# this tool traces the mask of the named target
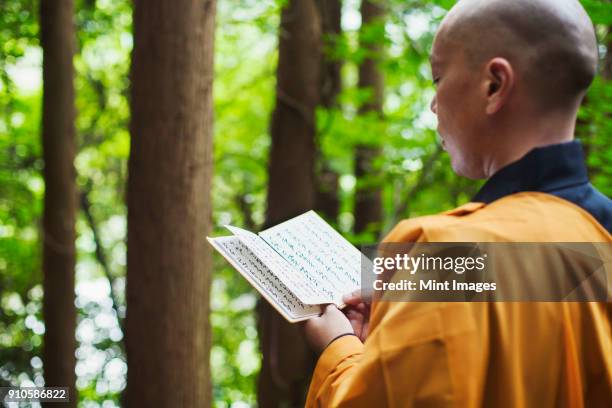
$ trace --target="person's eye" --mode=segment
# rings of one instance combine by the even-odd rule
[[[435,77],[434,79],[433,77],[433,82],[434,86],[437,86],[440,80],[440,77]]]

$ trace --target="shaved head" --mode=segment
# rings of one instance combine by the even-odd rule
[[[523,86],[528,90],[536,106],[544,112],[575,107],[585,93],[596,73],[598,60],[597,42],[592,22],[578,0],[460,0],[444,19],[435,41],[446,43],[449,48],[463,51],[469,64],[475,68],[497,57],[505,58],[511,64]]]

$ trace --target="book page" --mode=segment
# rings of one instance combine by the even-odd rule
[[[303,280],[311,282],[314,290],[321,296],[342,307],[342,295],[360,288],[361,272],[361,252],[352,245],[312,210],[299,216],[263,231],[259,234],[269,245],[300,272]]]
[[[207,238],[214,248],[221,253],[240,274],[244,276],[251,285],[286,319],[291,322],[301,321],[320,314],[320,306],[310,305],[305,305],[295,296],[291,292],[262,262],[259,258],[252,253],[237,237],[229,236],[230,237]]]
[[[286,260],[281,256],[261,238],[258,235],[243,229],[229,225],[224,226],[240,239],[240,241],[250,249],[253,254],[267,266],[270,270],[302,303],[306,304],[317,305],[331,302],[330,298],[321,297],[310,282],[296,269]]]

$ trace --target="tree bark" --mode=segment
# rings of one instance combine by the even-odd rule
[[[315,210],[330,222],[336,222],[339,214],[340,206],[340,201],[338,193],[339,187],[339,174],[331,168],[328,162],[323,156],[322,152],[318,149],[317,153],[318,159],[317,157],[318,166],[320,167],[317,176],[317,186]]]
[[[320,105],[326,108],[337,107],[338,103],[337,98],[342,88],[341,79],[342,60],[333,57],[330,53],[337,45],[339,38],[342,33],[341,24],[342,0],[317,0],[321,21],[323,44],[325,48],[321,54],[322,65],[320,79],[321,88],[320,95]]]
[[[608,26],[608,40],[606,43],[606,50],[607,50],[605,59],[602,66],[601,73],[602,77],[606,80],[612,80],[612,26]]]
[[[355,147],[355,175],[357,182],[355,193],[355,204],[354,215],[355,219],[354,232],[359,233],[369,230],[379,232],[382,219],[382,210],[381,187],[370,182],[377,172],[374,163],[381,151],[378,147],[362,144]],[[373,24],[380,24],[384,11],[379,1],[363,0],[361,6],[362,25],[360,39],[360,46],[366,49],[368,53],[359,66],[359,75],[358,84],[359,88],[371,90],[371,98],[359,108],[361,113],[375,112],[382,116],[384,83],[382,72],[378,66],[382,50],[381,44],[364,39],[363,31]]]
[[[321,51],[320,19],[315,0],[290,0],[282,12],[279,34],[279,60],[277,70],[276,106],[271,121],[271,148],[268,166],[269,179],[267,197],[266,226],[270,226],[313,208],[316,194],[314,165],[315,161],[315,109],[319,101],[319,78]],[[263,362],[258,382],[258,402],[260,407],[303,406],[304,399],[314,360],[304,341],[298,326],[289,324],[265,302],[260,302],[258,309]]]
[[[73,56],[75,47],[72,0],[42,0],[40,4],[40,24],[43,53],[43,87],[42,136],[45,188],[43,222],[43,281],[44,291],[43,312],[45,327],[43,354],[45,385],[70,387],[70,406],[76,407],[77,398],[75,384],[75,347],[76,311],[74,306],[75,292],[75,218],[77,203],[74,162],[75,152],[75,117]]]
[[[342,4],[341,0],[317,0],[321,18],[324,49],[321,55],[320,98],[322,107],[329,109],[339,108],[337,98],[342,88],[341,81],[341,75],[342,61],[330,55],[330,50],[334,49],[342,32],[341,27],[341,16]],[[336,221],[339,214],[340,204],[338,195],[339,183],[339,176],[331,167],[321,151],[320,140],[323,135],[319,133],[316,155],[317,170],[316,183],[316,200],[315,209],[326,218],[332,222]]]
[[[212,92],[215,0],[135,0],[134,5],[134,42],[131,71],[131,149],[128,171],[128,223],[126,343],[128,370],[126,406],[137,407],[177,406],[196,407],[210,406],[211,398],[209,367],[210,342],[209,297],[211,274],[211,251],[204,238],[210,230],[211,213],[212,133]]]

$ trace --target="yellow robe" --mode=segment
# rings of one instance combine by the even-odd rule
[[[341,337],[326,348],[320,357],[314,372],[306,402],[307,407],[555,407],[589,407],[612,406],[612,346],[610,320],[611,303],[449,302],[380,302],[372,305],[369,336],[363,345],[354,335]],[[572,203],[548,194],[531,192],[509,195],[490,204],[470,203],[443,214],[401,221],[386,238],[385,242],[612,242],[612,236],[588,213]]]

